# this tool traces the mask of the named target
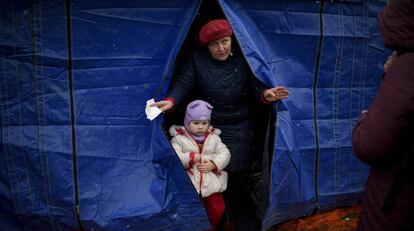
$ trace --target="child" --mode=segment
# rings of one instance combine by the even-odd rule
[[[184,127],[173,125],[169,130],[172,137],[171,143],[182,163],[197,192],[202,199],[204,205],[207,211],[208,217],[212,225],[214,230],[222,217],[225,209],[224,200],[221,192],[226,191],[228,175],[223,169],[227,166],[230,160],[230,153],[226,146],[221,141],[220,137],[221,131],[210,126],[210,119],[212,110],[212,106],[207,102],[200,100],[195,100],[188,104],[184,120]]]

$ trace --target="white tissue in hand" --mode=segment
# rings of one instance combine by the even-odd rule
[[[147,115],[147,119],[151,120],[151,121],[157,117],[162,111],[157,107],[156,106],[150,107],[151,104],[155,103],[154,99],[149,99],[151,100],[147,100],[145,111],[146,115]]]

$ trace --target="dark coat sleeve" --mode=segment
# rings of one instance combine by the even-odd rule
[[[172,82],[167,93],[167,97],[175,99],[177,104],[179,104],[183,102],[183,101],[191,92],[194,89],[195,85],[196,74],[194,68],[194,63],[193,56],[190,56],[184,63],[177,73],[173,78]]]
[[[265,89],[268,89],[268,87],[263,83],[259,80],[251,73],[249,76],[250,87],[251,85],[253,89],[252,88],[255,98],[262,102],[263,101],[263,97],[262,96]]]
[[[366,113],[361,115],[353,131],[352,138],[352,142],[353,150],[360,160],[370,165],[383,164],[396,157],[392,156],[400,141],[404,138],[403,135],[406,129],[412,126],[414,115],[414,57],[412,53],[398,57],[392,65],[382,81],[373,100]]]

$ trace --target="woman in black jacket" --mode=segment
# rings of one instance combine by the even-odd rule
[[[214,107],[211,122],[222,131],[222,140],[230,150],[232,157],[226,170],[230,173],[228,189],[231,199],[236,200],[233,195],[241,193],[236,179],[240,173],[246,170],[250,161],[254,127],[252,117],[252,100],[268,104],[288,97],[289,91],[285,88],[280,86],[269,89],[261,82],[254,77],[240,50],[232,44],[233,31],[228,21],[223,19],[211,20],[201,28],[198,38],[199,44],[174,78],[167,94],[167,98],[152,105],[158,107],[164,112],[172,109],[177,104],[181,104],[193,91],[197,93],[198,98],[208,102]]]
[[[287,98],[289,93],[287,89],[281,86],[269,89],[252,75],[248,65],[239,50],[232,47],[232,37],[233,32],[227,20],[220,19],[218,20],[212,20],[202,27],[199,34],[199,42],[201,46],[197,46],[194,52],[184,64],[172,83],[167,94],[167,98],[152,105],[160,108],[163,112],[171,110],[177,104],[181,104],[195,89],[200,98],[210,103],[214,108],[212,116],[212,123],[223,131],[222,140],[230,149],[232,156],[228,170],[231,172],[238,172],[246,169],[248,162],[253,130],[251,100],[255,97],[260,102],[269,104],[278,100]]]

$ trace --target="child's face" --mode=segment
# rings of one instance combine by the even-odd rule
[[[204,135],[207,130],[209,126],[209,120],[194,120],[190,122],[189,127],[191,133],[197,135]]]

